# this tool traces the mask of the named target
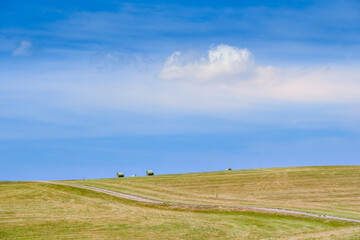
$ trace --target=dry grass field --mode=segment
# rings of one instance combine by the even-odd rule
[[[360,166],[320,166],[315,167],[271,168],[228,171],[184,174],[163,175],[146,177],[101,179],[69,182],[92,186],[145,196],[154,199],[172,202],[204,204],[211,204],[233,206],[250,206],[269,207],[298,210],[321,214],[360,219]]]
[[[309,217],[276,214],[261,212],[203,209],[196,209],[169,207],[136,202],[79,188],[35,182],[0,182],[0,239],[159,239],[360,239],[360,224]],[[360,195],[360,166],[340,166],[335,167],[284,168],[272,169],[260,169],[235,171],[170,175],[116,179],[105,179],[78,181],[77,183],[95,186],[143,195],[172,202],[202,203],[224,205],[240,205],[274,207],[305,210],[311,212],[325,212],[332,215],[343,216],[360,219],[359,209]]]

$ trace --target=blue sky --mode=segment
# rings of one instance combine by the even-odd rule
[[[26,180],[113,177],[117,171],[141,175],[150,168],[157,173],[171,173],[264,167],[347,164],[360,164],[360,3],[356,1],[174,1],[19,1],[2,0],[0,4],[0,153],[0,180]]]

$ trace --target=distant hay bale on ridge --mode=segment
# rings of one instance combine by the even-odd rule
[[[154,174],[153,170],[147,170],[146,173],[148,176],[154,175]]]
[[[232,169],[231,168],[227,168],[226,171],[231,171]]]
[[[129,177],[136,177],[136,174],[132,175]]]
[[[117,177],[119,178],[124,177],[124,172],[117,172]]]

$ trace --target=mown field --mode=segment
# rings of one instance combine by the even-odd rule
[[[0,239],[360,239],[360,224],[307,217],[258,212],[208,209],[197,209],[169,207],[135,202],[96,192],[72,187],[35,182],[0,182]],[[273,206],[284,203],[283,208],[308,208],[312,211],[326,210],[334,214],[351,216],[359,219],[359,191],[355,186],[359,181],[359,167],[346,167],[292,168],[245,170],[241,171],[170,175],[116,179],[105,179],[78,181],[79,184],[93,185],[135,193],[169,201],[209,203],[224,205],[250,205]],[[317,196],[314,206],[306,202],[310,195]],[[295,207],[291,207],[291,202],[298,202]],[[318,175],[318,181],[309,181]],[[325,184],[325,179],[333,179]],[[340,203],[341,199],[348,201]],[[248,196],[244,191],[249,191]],[[271,195],[278,192],[277,196]],[[347,170],[347,174],[341,173]]]
[[[360,166],[320,166],[314,167],[271,168],[213,172],[151,176],[147,177],[100,179],[81,181],[66,181],[71,182],[145,196],[154,199],[172,202],[187,203],[224,205],[231,206],[252,206],[269,207],[298,210],[321,214],[360,219]]]

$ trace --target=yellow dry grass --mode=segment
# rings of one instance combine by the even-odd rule
[[[360,219],[360,166],[321,166],[319,167],[303,167],[256,169],[200,173],[165,175],[147,177],[102,179],[79,181],[69,181],[71,182],[145,196],[154,199],[172,202],[204,204],[212,204],[232,206],[254,206],[290,209],[351,218]]]
[[[256,212],[205,209],[195,209],[160,206],[121,199],[116,197],[83,189],[65,186],[33,182],[0,182],[0,239],[155,239],[159,240],[164,239],[360,239],[360,224],[307,217]],[[238,184],[246,186],[245,179],[239,176],[247,173],[248,179],[257,178],[259,184],[262,180],[259,176],[255,177],[256,172],[262,172],[265,179],[271,177],[274,170],[280,176],[285,169],[265,169],[259,170],[179,175],[173,175],[123,179],[88,180],[84,183],[97,184],[111,188],[127,189],[131,191],[171,201],[207,202],[223,204],[233,203],[233,199],[224,198],[226,192],[230,198],[236,198],[239,193],[232,193],[228,188],[236,189],[238,179],[242,179]],[[218,199],[212,197],[213,191],[218,192],[222,189]],[[272,187],[268,180],[267,188],[271,191],[276,191],[276,186]],[[264,199],[269,198],[271,194],[263,189]],[[358,181],[353,175],[349,174],[348,181]],[[292,175],[292,171],[299,171],[295,169],[287,169],[288,175]],[[260,195],[261,191],[257,191],[251,198]],[[160,188],[159,195],[151,194]],[[190,196],[200,194],[193,201]],[[172,196],[172,191],[179,191],[177,195]],[[338,174],[340,180],[345,176]],[[349,183],[350,190],[354,183]],[[354,207],[352,214],[358,210]],[[282,186],[282,181],[277,181]],[[345,206],[350,209],[350,204]],[[257,200],[259,204],[264,202]]]

